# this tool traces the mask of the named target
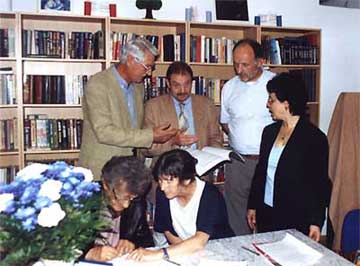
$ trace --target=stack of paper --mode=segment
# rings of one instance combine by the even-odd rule
[[[322,254],[307,245],[293,236],[287,233],[285,237],[280,241],[268,243],[258,244],[253,244],[260,252],[271,260],[271,259],[275,261],[279,264],[285,266],[305,266],[313,264],[322,257]]]

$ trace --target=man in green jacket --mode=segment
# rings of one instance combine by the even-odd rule
[[[163,143],[167,141],[177,133],[177,130],[170,127],[170,123],[166,123],[153,128],[141,129],[144,113],[144,88],[142,82],[145,76],[152,73],[158,53],[157,49],[149,42],[141,38],[130,41],[122,47],[120,62],[103,71],[96,74],[90,79],[85,90],[83,100],[83,113],[84,119],[82,141],[80,156],[80,165],[89,169],[93,172],[95,179],[100,179],[100,175],[102,167],[108,160],[114,156],[128,156],[134,154],[134,148],[148,148],[154,143]]]

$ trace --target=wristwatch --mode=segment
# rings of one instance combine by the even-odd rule
[[[169,256],[168,253],[167,248],[162,248],[163,253],[163,257],[161,257],[165,260],[169,260]]]

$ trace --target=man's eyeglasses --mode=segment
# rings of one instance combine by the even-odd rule
[[[144,66],[142,67],[146,70],[144,71],[147,72],[151,71],[151,72],[155,71],[155,67],[156,69],[155,65],[147,65],[137,59],[135,59],[136,62],[142,66]]]

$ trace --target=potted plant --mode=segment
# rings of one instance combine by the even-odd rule
[[[63,162],[57,162],[49,165],[43,164],[32,164],[18,172],[12,183],[5,185],[0,185],[0,249],[3,254],[0,264],[8,266],[30,265],[41,258],[68,262],[74,260],[79,254],[79,250],[83,252],[96,237],[96,232],[102,229],[107,225],[100,219],[101,200],[100,185],[94,181],[91,171],[83,168],[70,166]]]
[[[136,3],[136,7],[139,9],[146,9],[146,14],[145,18],[148,19],[153,19],[152,10],[159,10],[162,6],[162,1],[160,0],[137,0]]]

